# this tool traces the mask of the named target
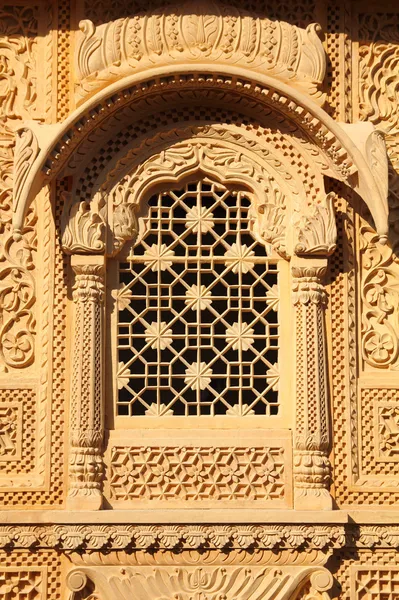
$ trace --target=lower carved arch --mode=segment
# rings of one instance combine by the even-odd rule
[[[271,140],[258,140],[236,125],[193,125],[162,130],[150,139],[146,137],[118,156],[110,164],[91,184],[91,194],[82,200],[82,191],[78,189],[72,191],[64,219],[63,242],[65,251],[114,254],[120,250],[126,240],[133,238],[137,229],[136,214],[142,199],[158,186],[170,182],[176,183],[196,172],[201,172],[224,184],[232,183],[242,185],[252,193],[254,208],[254,230],[282,256],[291,255],[294,251],[304,254],[330,254],[335,246],[335,223],[331,200],[324,192],[323,171],[313,164],[307,150],[292,144],[289,138],[282,136],[277,145],[278,134]],[[107,225],[113,236],[107,247],[105,233]]]
[[[182,567],[171,569],[167,567],[120,567],[88,567],[72,569],[67,577],[67,585],[71,593],[70,600],[155,600],[171,598],[178,598],[182,600],[190,600],[196,597],[206,600],[215,600],[222,598],[241,600],[328,600],[333,581],[331,573],[323,567],[293,566],[227,567]]]

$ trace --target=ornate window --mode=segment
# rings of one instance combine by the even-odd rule
[[[125,249],[118,262],[118,278],[116,338],[117,353],[116,416],[247,416],[259,415],[275,417],[280,415],[280,404],[278,360],[280,351],[279,294],[279,260],[252,231],[254,216],[249,195],[240,189],[229,189],[208,179],[201,179],[152,195],[139,216],[139,232],[135,241]]]

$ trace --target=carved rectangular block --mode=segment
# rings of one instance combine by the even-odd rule
[[[399,402],[397,403],[377,403],[376,408],[376,435],[378,450],[378,460],[388,462],[399,462]]]
[[[117,443],[111,445],[110,467],[109,472],[110,497],[113,504],[137,503],[160,501],[169,505],[185,505],[189,502],[214,505],[215,501],[227,501],[233,505],[257,502],[264,506],[289,507],[291,500],[291,493],[289,479],[291,475],[291,441],[287,436],[276,439],[272,432],[253,432],[252,440],[254,444],[241,444],[236,431],[233,435],[220,434],[214,443],[199,443],[197,431],[189,438],[177,440],[173,433],[169,437],[169,444],[160,445],[149,442],[134,446]],[[181,444],[170,444],[174,439]]]
[[[15,483],[15,476],[31,473],[35,467],[37,414],[36,407],[36,393],[34,389],[0,389],[0,487],[4,489],[8,486],[12,489],[15,484],[10,481],[10,473]]]
[[[0,592],[1,598],[8,600],[46,600],[47,596],[47,573],[45,568],[18,567],[16,568],[3,568],[0,572]]]
[[[352,567],[351,579],[352,591],[351,596],[352,600],[396,600],[399,596],[399,568],[382,565],[379,569],[373,566]]]
[[[355,482],[357,486],[365,488],[397,488],[399,483],[399,437],[398,424],[399,404],[397,400],[398,394],[396,388],[382,388],[368,387],[361,389],[360,397],[361,435],[359,439],[360,445],[360,471],[359,476]]]
[[[21,460],[22,432],[22,405],[12,402],[7,402],[0,405],[0,462],[9,461]]]

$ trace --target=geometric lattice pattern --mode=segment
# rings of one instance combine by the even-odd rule
[[[117,500],[194,500],[198,501],[233,500],[254,500],[273,501],[284,500],[285,492],[285,482],[284,469],[285,453],[282,447],[238,448],[170,447],[166,448],[156,447],[119,447],[112,448],[111,463],[111,497]]]
[[[65,597],[61,575],[61,562],[62,558],[57,551],[42,549],[38,552],[14,549],[11,553],[4,550],[0,550],[0,562],[2,566],[0,570],[0,600],[60,600]]]
[[[140,219],[140,233],[125,262],[119,263],[120,287],[117,296],[119,313],[118,324],[118,351],[119,355],[118,382],[118,415],[182,415],[186,416],[219,415],[278,415],[278,346],[279,342],[278,307],[278,261],[268,259],[265,246],[257,242],[251,231],[252,216],[250,200],[241,192],[232,192],[218,184],[203,180],[188,184],[182,189],[156,195],[150,199],[147,214]]]
[[[399,569],[396,567],[383,567],[379,568],[360,568],[356,570],[354,585],[356,594],[352,597],[357,600],[397,600],[399,597]]]
[[[0,570],[0,597],[4,600],[43,600],[46,588],[45,574],[43,570],[37,569],[33,570],[20,568],[14,568],[4,569]]]

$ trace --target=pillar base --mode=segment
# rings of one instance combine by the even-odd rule
[[[97,490],[83,490],[77,491],[72,495],[68,495],[66,502],[66,506],[67,510],[82,511],[88,510],[92,510],[97,511],[102,509],[103,503],[103,495]]]
[[[331,511],[334,507],[333,499],[329,491],[324,488],[298,488],[294,490],[294,506],[295,510],[308,511]]]

